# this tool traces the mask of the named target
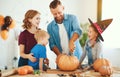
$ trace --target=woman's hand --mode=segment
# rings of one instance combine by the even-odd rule
[[[28,59],[33,62],[36,62],[37,59],[33,56],[33,53],[29,53],[31,54],[28,54]]]

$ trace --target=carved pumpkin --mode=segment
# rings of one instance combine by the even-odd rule
[[[0,15],[0,26],[3,26],[4,22],[4,16]]]
[[[0,34],[2,38],[2,39],[6,40],[8,37],[8,31],[6,30],[4,30],[0,32]]]
[[[56,60],[56,62],[60,70],[66,71],[70,71],[75,70],[78,68],[79,64],[79,59],[78,61],[77,57],[64,54],[62,54],[58,56]]]
[[[94,67],[95,71],[98,71],[101,66],[109,66],[110,64],[110,63],[107,59],[101,58],[99,59],[97,59],[93,64],[93,69]]]
[[[99,68],[99,71],[102,76],[107,76],[105,75],[110,76],[112,73],[113,75],[113,70],[111,66],[103,66]]]

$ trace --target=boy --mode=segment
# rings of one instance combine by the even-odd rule
[[[48,33],[46,31],[42,30],[38,30],[35,34],[34,36],[37,42],[37,44],[32,48],[31,52],[33,55],[37,60],[36,62],[31,62],[29,59],[29,65],[33,67],[35,69],[40,69],[42,72],[43,70],[44,61],[43,63],[44,59],[48,58],[47,57],[46,54],[46,47],[45,46],[47,45],[49,37],[50,37]]]

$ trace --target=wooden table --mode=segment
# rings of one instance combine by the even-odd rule
[[[99,72],[95,72],[94,70],[91,70],[83,72],[81,70],[71,71],[62,71],[55,69],[50,69],[52,70],[47,70],[47,71],[42,73],[39,75],[27,74],[29,75],[21,75],[15,74],[8,77],[74,77],[69,75],[72,74],[76,75],[76,77],[102,77]],[[113,73],[110,77],[120,77],[120,68],[115,68],[114,66],[113,70],[114,68]],[[59,76],[60,74],[64,74],[64,76]],[[58,76],[58,74],[59,74],[59,75]]]

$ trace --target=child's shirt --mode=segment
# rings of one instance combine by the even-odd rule
[[[33,53],[33,56],[38,60],[36,62],[32,62],[29,60],[28,64],[34,68],[35,69],[39,69],[39,60],[40,58],[44,58],[45,60],[46,56],[46,47],[42,45],[38,44],[37,44],[32,48],[31,53]]]
[[[87,40],[84,48],[84,56],[83,54],[82,58],[85,58],[86,54],[88,58],[88,63],[89,65],[93,64],[96,59],[103,57],[102,50],[102,44],[100,40],[96,40],[98,41],[93,45],[95,46],[91,46],[90,42],[91,41]]]

